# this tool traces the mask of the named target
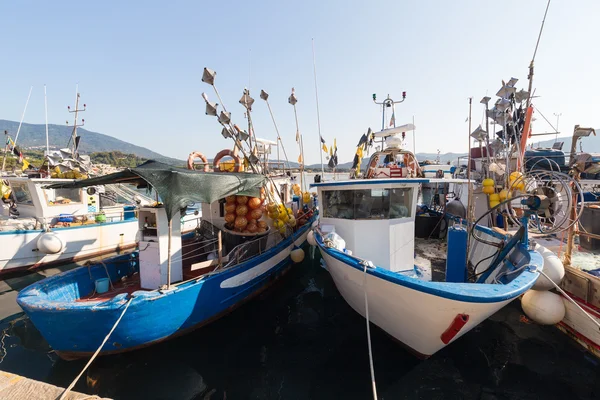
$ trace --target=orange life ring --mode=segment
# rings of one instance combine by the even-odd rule
[[[194,160],[198,158],[201,159],[204,165],[204,172],[209,172],[209,166],[207,158],[201,153],[199,152],[191,152],[189,156],[187,162],[187,168],[190,170],[194,170]]]
[[[232,152],[234,151],[227,149],[224,150],[220,151],[215,157],[213,161],[214,172],[215,171],[219,171],[219,167],[221,159],[226,156],[228,156],[232,157],[235,163],[233,172],[240,172],[242,167],[241,158]]]
[[[415,157],[408,153],[404,153],[403,160],[405,165],[408,169],[413,171],[418,174],[419,166],[417,162],[416,163]]]

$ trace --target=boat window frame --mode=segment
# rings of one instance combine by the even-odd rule
[[[322,205],[323,209],[322,214],[324,218],[363,221],[372,221],[395,220],[413,218],[416,212],[413,208],[414,187],[393,187],[371,188],[333,188],[321,189]],[[381,203],[382,207],[376,208],[372,207],[377,201],[377,196],[373,196],[374,192],[381,192],[386,199]],[[393,206],[393,193],[402,194],[403,202],[400,206]],[[331,213],[330,210],[339,205],[341,209],[335,213]],[[367,200],[370,202],[368,210],[364,209]],[[370,191],[370,197],[366,198],[366,191]],[[379,213],[373,214],[373,210],[377,210],[381,210]],[[335,203],[331,204],[332,198],[335,198]]]
[[[83,200],[82,198],[83,194],[83,190],[80,188],[72,188],[50,189],[46,189],[42,188],[43,196],[44,194],[45,205],[48,207],[66,206],[73,205],[81,205],[83,204]],[[48,190],[71,190],[69,191],[77,190],[79,194],[79,201],[73,201],[69,198],[70,202],[68,203],[53,203],[51,204],[49,199],[48,196]],[[55,197],[56,199],[56,195],[55,193]]]
[[[33,197],[32,193],[27,182],[25,181],[18,181],[8,180],[11,191],[11,196],[14,200],[16,205],[30,206],[34,206]],[[29,200],[25,201],[19,200],[16,194],[19,190],[15,190],[15,188],[21,189],[20,190],[21,193],[27,194]]]

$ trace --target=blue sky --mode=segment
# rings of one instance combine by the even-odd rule
[[[213,117],[204,116],[203,90],[214,100],[212,89],[200,81],[204,66],[217,70],[217,87],[235,122],[244,125],[243,108],[237,103],[247,85],[256,101],[253,114],[257,136],[275,140],[275,132],[265,103],[257,95],[265,88],[291,160],[297,157],[293,108],[286,102],[292,87],[296,88],[300,129],[304,136],[305,158],[310,164],[319,160],[311,38],[315,39],[322,133],[329,144],[337,137],[340,162],[351,161],[359,138],[369,128],[381,128],[380,109],[372,103],[371,95],[400,97],[403,90],[408,94],[406,101],[397,107],[396,121],[400,124],[416,119],[417,152],[464,151],[467,146],[468,97],[474,96],[473,129],[483,120],[480,99],[487,94],[493,98],[503,79],[519,78],[518,87],[526,86],[527,73],[546,4],[545,0],[490,2],[458,0],[454,1],[399,2],[311,1],[291,2],[271,1],[249,2],[149,1],[55,2],[25,1],[0,3],[2,30],[0,45],[3,56],[0,65],[0,118],[19,121],[30,85],[34,87],[25,122],[44,123],[43,84],[48,86],[49,122],[63,124],[69,116],[65,106],[73,106],[76,82],[87,107],[85,128],[110,135],[173,157],[185,158],[190,151],[201,151],[210,157],[232,144],[220,136],[220,126]],[[535,63],[536,107],[555,124],[555,113],[562,113],[559,129],[567,136],[576,124],[600,128],[600,81],[597,77],[600,1],[552,1]],[[552,130],[537,112],[534,132]]]

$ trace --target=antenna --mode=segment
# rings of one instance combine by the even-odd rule
[[[78,113],[86,111],[86,106],[85,102],[82,109],[79,108],[80,94],[78,91],[78,85],[76,85],[76,96],[75,109],[72,111],[70,106],[67,107],[69,113],[74,113],[74,118],[73,129],[71,137],[69,141],[68,146],[73,141],[73,146],[71,151],[74,159],[77,153],[79,142],[79,136],[77,136],[77,127],[84,126],[85,120],[83,119],[80,121],[83,123],[79,124],[77,123],[78,117]],[[66,121],[67,126],[69,121]]]

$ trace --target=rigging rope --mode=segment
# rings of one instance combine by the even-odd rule
[[[374,368],[372,350],[370,330],[369,311],[368,303],[367,286],[367,266],[373,267],[373,264],[368,261],[363,261],[362,263],[364,267],[364,280],[363,287],[365,303],[365,313],[367,333],[370,370],[371,376],[373,396],[374,400],[378,400],[376,385]]]
[[[72,390],[76,383],[91,364],[97,356],[109,338],[120,322],[122,318],[127,310],[133,299],[133,297],[130,297],[126,304],[124,309],[119,317],[108,334],[104,339],[101,344],[85,366],[79,374],[65,390],[58,399],[63,400],[67,397],[68,393]]]
[[[599,322],[587,312],[574,300],[557,284],[542,270],[538,270],[542,275],[546,277],[546,279],[552,283],[558,291],[572,303],[590,319],[594,324],[600,328],[600,322]]]

